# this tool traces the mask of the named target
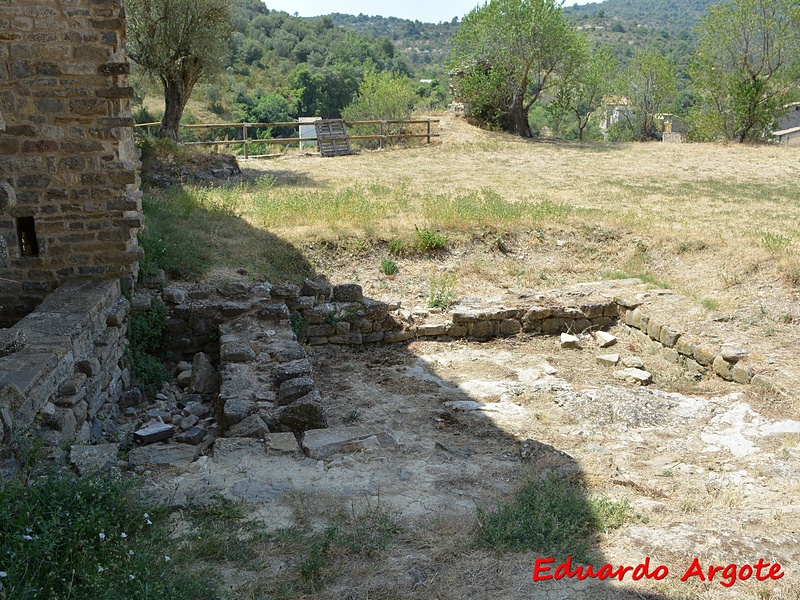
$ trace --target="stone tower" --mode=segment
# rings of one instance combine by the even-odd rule
[[[0,327],[10,325],[35,308],[58,285],[70,277],[121,277],[124,286],[131,284],[141,253],[136,234],[141,224],[141,203],[130,104],[133,92],[128,82],[130,67],[125,55],[124,0],[0,0],[0,221]]]

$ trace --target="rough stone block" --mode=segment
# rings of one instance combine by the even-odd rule
[[[288,404],[304,396],[314,390],[315,385],[312,377],[308,376],[299,377],[287,380],[281,383],[277,395],[276,404],[280,406]]]
[[[733,377],[731,371],[731,364],[725,360],[721,355],[717,355],[713,360],[712,367],[715,374],[724,379],[728,381],[732,381]]]

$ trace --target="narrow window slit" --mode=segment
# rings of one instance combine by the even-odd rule
[[[17,236],[21,256],[39,256],[39,249],[35,229],[34,216],[20,217],[16,219],[17,231]]]

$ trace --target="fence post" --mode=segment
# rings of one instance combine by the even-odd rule
[[[248,133],[248,125],[247,123],[243,123],[243,137],[244,153],[244,157],[246,161],[248,158],[248,139],[247,141]]]
[[[431,142],[431,123],[430,119],[428,119],[427,124],[427,143],[430,144]]]
[[[381,121],[380,124],[380,128],[379,135],[380,133],[379,144],[379,148],[383,149],[384,128],[385,121]]]

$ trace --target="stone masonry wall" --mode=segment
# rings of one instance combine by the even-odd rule
[[[42,432],[46,445],[56,445],[73,438],[86,443],[98,438],[105,419],[110,418],[125,385],[130,383],[129,374],[120,367],[125,346],[126,320],[129,303],[121,294],[119,279],[73,279],[62,284],[37,309],[2,334],[17,341],[10,349],[6,344],[0,351],[0,446],[8,445],[14,432],[25,432],[33,425]]]
[[[0,131],[0,246],[7,249],[0,253],[0,327],[11,325],[41,302],[59,284],[72,276],[99,276],[123,278],[123,282],[132,281],[141,253],[135,234],[141,223],[141,207],[130,105],[133,90],[128,84],[129,65],[124,53],[125,28],[123,0],[0,0],[0,112],[6,128]]]

